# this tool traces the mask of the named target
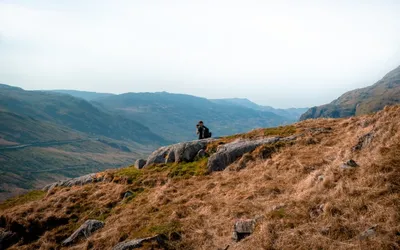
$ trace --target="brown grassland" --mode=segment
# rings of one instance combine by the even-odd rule
[[[253,131],[240,137],[251,138],[275,135],[301,134],[294,143],[261,148],[243,157],[223,172],[206,173],[206,158],[193,163],[169,164],[137,170],[133,167],[119,170],[110,170],[102,173],[110,181],[68,188],[58,188],[47,194],[33,193],[30,198],[15,198],[0,205],[0,226],[17,231],[23,238],[19,243],[9,249],[65,249],[59,244],[87,219],[98,219],[105,222],[105,227],[68,249],[110,249],[120,241],[164,233],[169,239],[169,249],[225,249],[229,244],[229,250],[238,249],[400,249],[400,106],[392,106],[372,115],[340,119],[328,119],[308,120],[287,127]],[[261,217],[252,235],[237,243],[231,240],[233,225],[236,219]],[[370,132],[374,134],[372,142],[356,152],[352,149],[363,135]],[[355,160],[359,166],[352,169],[341,169],[341,164],[350,159]],[[368,237],[362,237],[363,232],[372,227],[376,230]],[[123,200],[123,194],[130,190],[134,195]],[[221,139],[220,143],[231,141],[230,137]],[[212,151],[217,148],[211,144],[208,150]],[[153,249],[148,245],[142,249]]]

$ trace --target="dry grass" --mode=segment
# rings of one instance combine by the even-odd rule
[[[293,135],[299,132],[296,126],[290,125],[286,126],[282,126],[274,128],[270,128],[256,129],[244,134],[238,134],[225,137],[217,140],[211,143],[207,146],[206,152],[209,154],[216,152],[218,146],[221,145],[232,142],[239,139],[255,139],[269,137],[273,137],[277,136],[281,137],[285,137]]]
[[[107,173],[114,182],[93,184],[87,186],[58,189],[38,202],[32,202],[9,208],[0,212],[0,225],[12,222],[27,226],[32,220],[47,221],[52,217],[69,219],[64,225],[56,226],[24,246],[18,246],[13,249],[46,249],[59,248],[59,242],[88,218],[102,218],[107,225],[87,240],[84,240],[70,249],[109,249],[123,240],[163,233],[168,236],[171,249],[223,249],[228,245],[233,249],[400,249],[400,106],[395,106],[370,116],[336,120],[332,119],[309,120],[294,125],[294,132],[303,134],[294,145],[278,147],[260,148],[245,158],[245,167],[237,171],[216,172],[209,175],[196,174],[196,169],[202,169],[202,161],[184,166],[168,165],[151,167],[140,174],[134,173],[130,181],[123,175],[111,171]],[[230,240],[234,221],[241,218],[253,218],[261,216],[254,234],[236,244]],[[375,134],[372,144],[358,151],[352,150],[359,137],[371,131]],[[352,158],[360,165],[354,169],[341,169],[340,164]],[[122,198],[125,191],[142,189],[130,201],[124,202]],[[369,237],[361,237],[362,233],[370,227],[375,227],[375,234]],[[263,133],[252,131],[259,136]]]

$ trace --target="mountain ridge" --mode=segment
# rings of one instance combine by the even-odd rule
[[[320,106],[316,106],[311,108],[300,117],[300,120],[315,118],[326,117],[337,118],[355,116],[375,112],[383,109],[387,105],[391,105],[400,103],[400,66],[399,66],[386,74],[382,79],[370,86],[349,91],[345,93],[338,98],[332,101],[331,103]]]
[[[29,91],[0,84],[0,200],[25,192],[44,184],[68,177],[74,177],[96,171],[100,171],[112,167],[120,167],[131,163],[160,145],[167,144],[166,140],[155,134],[143,125],[125,118],[101,111],[88,102],[82,99],[63,94],[38,91]]]
[[[267,111],[263,111],[251,109],[245,107],[216,104],[205,98],[182,94],[175,94],[164,92],[159,92],[155,93],[128,93],[97,99],[93,101],[95,105],[111,112],[116,112],[130,119],[139,121],[149,127],[151,130],[163,135],[166,139],[176,142],[194,139],[195,125],[201,120],[205,121],[206,126],[210,128],[214,136],[220,136],[243,132],[255,128],[280,125],[290,123],[286,118]]]

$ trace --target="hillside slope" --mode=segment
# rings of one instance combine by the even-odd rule
[[[265,106],[259,105],[247,99],[243,98],[229,98],[225,99],[212,99],[211,101],[216,103],[223,104],[227,105],[240,106],[256,110],[263,111],[271,112],[277,115],[284,117],[288,120],[288,122],[292,121],[294,122],[298,120],[302,114],[308,110],[308,108],[294,108],[282,109],[274,108],[270,106]]]
[[[85,91],[69,90],[51,90],[48,92],[53,92],[71,95],[72,96],[84,99],[88,101],[90,101],[99,98],[106,97],[114,95],[115,94],[107,93],[102,93]]]
[[[266,112],[247,108],[239,106],[223,105],[214,103],[206,99],[188,95],[161,92],[157,93],[129,93],[102,98],[94,100],[98,107],[102,107],[113,112],[118,112],[126,117],[140,122],[156,133],[171,141],[175,142],[196,139],[195,126],[199,120],[203,120],[210,129],[214,136],[220,136],[243,132],[256,128],[276,126],[287,123],[287,119],[270,112]]]
[[[329,117],[336,118],[367,114],[381,110],[387,105],[391,105],[400,103],[400,66],[390,72],[379,81],[373,85],[368,87],[347,92],[340,97],[329,104],[311,108],[301,116],[300,120],[303,120],[312,118]]]
[[[0,85],[0,201],[10,197],[67,177],[74,177],[111,168],[119,167],[130,164],[160,145],[166,143],[164,139],[153,133],[146,127],[134,121],[99,110],[87,101],[63,94],[29,91],[5,85]]]
[[[82,99],[63,94],[35,91],[27,91],[15,88],[0,88],[0,109],[9,112],[30,117],[37,120],[51,122],[75,130],[92,135],[99,135],[121,140],[130,140],[138,143],[153,144],[165,143],[164,139],[153,133],[146,127],[135,121],[118,116],[103,112],[88,102]]]
[[[224,171],[206,173],[207,157],[192,163],[163,164],[138,170],[133,167],[117,170],[112,170],[98,174],[101,182],[71,187],[57,187],[46,193],[37,191],[8,201],[0,205],[0,228],[15,233],[21,240],[9,249],[67,249],[60,244],[88,218],[104,221],[105,225],[88,238],[83,237],[71,245],[69,249],[111,249],[120,242],[162,234],[169,249],[382,249],[400,249],[400,127],[400,106],[392,106],[372,115],[341,119],[327,119],[309,120],[286,127],[256,130],[251,133],[223,138],[209,144],[206,151],[212,156],[221,149],[216,146],[239,139],[253,141],[258,138],[280,135],[284,136],[297,135],[295,142],[262,145],[251,153],[245,154]],[[238,219],[256,219],[254,232],[239,242],[231,241],[233,226]],[[141,249],[160,249],[159,243],[154,242],[143,245]],[[125,199],[127,191],[132,195]]]

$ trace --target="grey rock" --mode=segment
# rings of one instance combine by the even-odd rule
[[[246,153],[251,152],[261,145],[266,144],[270,144],[275,143],[279,141],[288,141],[295,140],[297,136],[292,136],[284,138],[276,137],[254,140],[237,140],[227,144],[221,145],[217,148],[217,152],[210,157],[208,163],[208,169],[210,172],[215,171],[222,171],[228,166]]]
[[[183,162],[190,162],[194,160],[200,150],[205,149],[209,143],[216,139],[205,139],[203,140],[199,140],[187,142],[184,142],[168,146],[162,147],[152,153],[148,158],[145,166],[144,167],[155,164],[169,163],[176,162],[176,163]]]
[[[325,177],[323,176],[325,175],[320,175],[316,178],[318,178],[318,181],[323,181]]]
[[[206,153],[204,149],[200,149],[202,150],[199,150],[196,156],[198,158],[202,158],[206,156]]]
[[[129,240],[118,244],[112,249],[115,250],[129,250],[138,248],[142,247],[143,243],[148,242],[156,241],[160,246],[163,246],[164,244],[164,240],[162,236],[158,235],[157,236],[139,239]]]
[[[123,199],[126,199],[132,196],[134,194],[130,191],[127,191],[124,195]]]
[[[235,222],[234,227],[232,238],[234,240],[238,242],[246,237],[247,237],[253,233],[256,225],[256,220],[252,219],[246,219],[244,220],[240,220]]]
[[[376,229],[377,225],[375,225],[371,227],[360,234],[359,238],[360,240],[364,240],[375,235],[376,235]]]
[[[310,219],[311,218],[316,218],[320,216],[324,211],[325,204],[321,204],[317,206],[312,208],[309,212]]]
[[[142,159],[137,159],[139,160],[136,160],[134,165],[137,169],[141,169],[146,165],[146,161]]]
[[[103,181],[103,177],[97,177],[97,174],[93,173],[91,174],[90,174],[75,178],[64,180],[59,181],[48,185],[43,188],[42,190],[45,191],[50,191],[56,187],[65,187],[80,186],[91,183]]]
[[[307,130],[307,131],[313,135],[316,135],[324,133],[328,133],[332,132],[332,128],[328,127],[328,128],[321,127],[319,128],[311,128]]]
[[[69,245],[74,243],[78,241],[83,237],[87,238],[93,234],[96,231],[100,229],[104,226],[104,223],[100,221],[96,220],[88,220],[83,224],[68,238],[62,242],[62,245]]]
[[[0,249],[5,249],[18,242],[19,239],[18,238],[16,234],[12,232],[10,232],[0,228]]]
[[[360,137],[357,144],[352,148],[354,152],[362,149],[368,146],[372,141],[374,137],[374,133],[370,132]]]
[[[352,169],[358,167],[358,164],[353,160],[351,159],[341,165],[341,168],[346,169]]]

